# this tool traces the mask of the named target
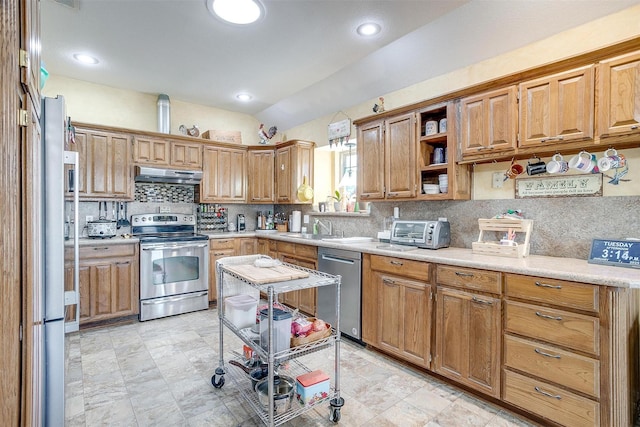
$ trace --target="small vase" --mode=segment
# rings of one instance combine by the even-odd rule
[[[333,203],[334,211],[337,212],[341,212],[341,203],[339,202],[335,202]]]

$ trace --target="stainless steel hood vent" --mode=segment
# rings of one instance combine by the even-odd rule
[[[202,171],[178,170],[136,166],[135,173],[135,182],[158,183],[185,184],[190,184],[195,185],[199,184],[202,178]]]

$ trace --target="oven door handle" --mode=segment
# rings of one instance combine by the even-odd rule
[[[208,291],[198,292],[199,293],[188,294],[172,297],[164,297],[155,300],[141,301],[141,305],[152,305],[161,304],[169,302],[176,302],[182,300],[196,298],[204,296],[208,294]]]
[[[196,248],[204,248],[208,246],[208,243],[202,244],[194,244],[190,243],[182,244],[170,244],[162,243],[164,244],[159,244],[151,246],[146,246],[148,247],[141,246],[142,251],[156,250],[173,249]]]

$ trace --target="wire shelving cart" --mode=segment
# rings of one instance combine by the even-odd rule
[[[329,403],[329,419],[336,423],[340,421],[340,411],[345,401],[340,395],[340,338],[339,325],[341,276],[328,274],[287,263],[280,264],[292,269],[306,273],[308,277],[265,283],[258,283],[248,278],[239,271],[242,265],[253,265],[256,260],[261,259],[271,260],[266,255],[227,256],[216,261],[216,271],[218,287],[219,345],[219,365],[211,379],[212,385],[216,388],[223,388],[226,374],[236,383],[239,393],[265,424],[270,427],[280,425],[326,403]],[[336,285],[335,325],[331,325],[331,334],[324,338],[277,352],[274,351],[273,308],[279,294],[292,291],[331,285]],[[335,351],[333,382],[327,397],[317,401],[311,406],[302,406],[294,398],[290,408],[284,412],[276,410],[274,403],[274,378],[276,371],[285,373],[292,378],[311,370],[297,359],[302,356],[328,349],[333,346]],[[268,345],[265,350],[247,328],[238,329],[225,315],[224,304],[225,293],[242,293],[248,288],[252,293],[266,295],[268,310]],[[260,360],[268,364],[268,390],[269,402],[267,409],[261,404],[248,376],[238,365],[246,361],[239,355],[235,360],[235,365],[230,363],[225,364],[223,345],[224,331],[225,327],[233,333],[258,356]]]

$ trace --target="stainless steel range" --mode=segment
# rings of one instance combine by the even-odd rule
[[[132,234],[140,239],[140,321],[144,321],[208,308],[209,242],[208,236],[196,233],[196,216],[189,214],[141,214],[132,216]]]

